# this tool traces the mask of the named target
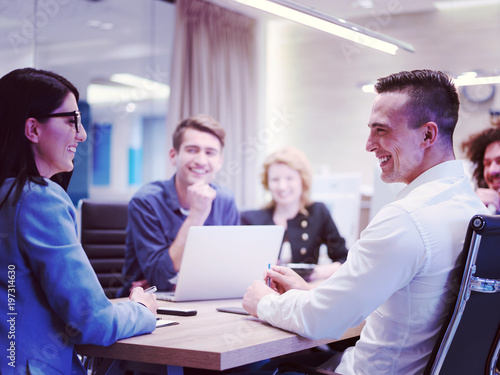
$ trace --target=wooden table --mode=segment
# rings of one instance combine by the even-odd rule
[[[84,356],[152,363],[157,364],[217,370],[223,370],[266,359],[307,349],[331,342],[336,340],[311,340],[274,327],[254,317],[220,312],[216,311],[216,307],[241,306],[241,299],[233,300],[202,301],[192,302],[175,302],[158,301],[159,306],[170,306],[182,308],[195,308],[198,312],[196,316],[186,317],[163,315],[157,315],[164,319],[177,320],[180,324],[156,329],[153,333],[121,340],[108,347],[89,345],[77,346],[77,352]],[[362,326],[349,329],[341,339],[359,336]]]

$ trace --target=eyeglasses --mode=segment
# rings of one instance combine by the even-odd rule
[[[44,118],[65,117],[73,117],[74,119],[75,129],[77,133],[79,132],[81,125],[82,127],[81,116],[81,112],[79,111],[74,111],[70,112],[65,112],[49,114],[50,115],[39,116],[39,118]]]

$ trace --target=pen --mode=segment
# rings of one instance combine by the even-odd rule
[[[156,286],[152,286],[144,290],[145,293],[153,293],[157,291],[157,290]]]
[[[267,277],[267,286],[270,287],[271,287],[271,281],[270,277]],[[270,269],[270,266],[272,265],[268,264],[268,269]]]

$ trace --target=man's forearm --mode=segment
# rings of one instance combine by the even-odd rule
[[[175,272],[179,272],[189,229],[192,226],[200,226],[204,224],[204,220],[200,220],[202,219],[188,216],[180,228],[175,239],[172,243],[169,249],[169,254],[172,260]]]

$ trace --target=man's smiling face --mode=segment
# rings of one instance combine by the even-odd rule
[[[369,122],[370,133],[366,145],[366,150],[370,152],[374,152],[379,161],[382,172],[381,177],[383,181],[388,183],[397,182],[402,182],[408,184],[423,172],[421,165],[424,154],[424,150],[421,146],[422,138],[422,133],[420,129],[410,129],[408,126],[408,120],[405,110],[406,103],[409,98],[407,94],[400,92],[390,92],[380,94],[375,98]]]
[[[488,145],[485,151],[483,162],[484,167],[483,176],[488,187],[500,193],[500,142],[497,141]]]
[[[176,181],[185,187],[189,186],[200,180],[209,183],[213,181],[217,173],[221,169],[223,157],[222,156],[221,144],[218,138],[211,133],[199,131],[191,128],[187,128],[183,136],[183,140],[178,151],[173,148],[170,152],[171,162],[177,168]]]

